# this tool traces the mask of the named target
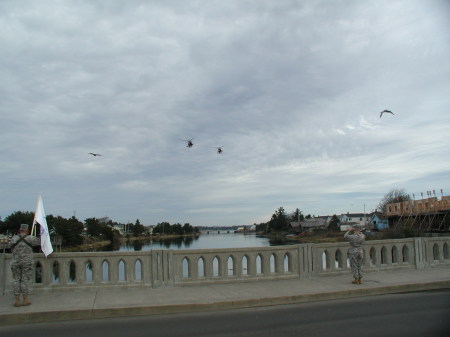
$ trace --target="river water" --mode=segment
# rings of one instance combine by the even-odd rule
[[[212,233],[203,233],[199,236],[195,238],[192,237],[176,238],[160,240],[155,239],[147,240],[131,241],[116,245],[111,245],[101,249],[104,251],[143,251],[163,249],[179,250],[192,249],[232,248],[255,247],[276,246],[286,244],[288,243],[282,240],[275,240],[253,234],[225,233]]]

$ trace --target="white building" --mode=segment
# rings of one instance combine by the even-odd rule
[[[362,213],[348,213],[348,212],[345,214],[341,214],[339,217],[339,221],[340,219],[341,226],[348,226],[352,224],[357,224],[363,227],[368,228],[370,228],[368,226],[370,222],[370,218],[371,217],[366,214]]]

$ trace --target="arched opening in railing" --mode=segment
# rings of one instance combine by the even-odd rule
[[[370,250],[370,254],[369,252],[370,258],[370,266],[373,267],[377,265],[376,249],[373,246]]]
[[[323,270],[327,270],[330,269],[330,260],[329,253],[326,249],[322,254],[322,268]]]
[[[386,247],[383,246],[381,250],[381,264],[383,265],[387,264],[387,251]]]
[[[242,269],[241,274],[244,275],[248,275],[248,258],[247,256],[243,256],[242,261]]]
[[[350,252],[349,254],[350,249],[350,247],[347,251],[346,258],[345,256],[346,266],[347,268],[351,268],[350,259]]]
[[[256,258],[256,274],[259,275],[263,274],[263,271],[262,264],[263,259],[261,255],[262,254],[258,254]]]
[[[198,277],[201,278],[205,277],[205,261],[203,257],[200,257],[197,262]]]
[[[38,260],[35,265],[35,283],[38,284],[42,283],[42,274],[43,270],[42,265]]]
[[[54,261],[52,265],[52,283],[56,284],[60,283],[60,272],[59,263],[56,261]]]
[[[85,264],[85,282],[89,283],[92,282],[93,282],[93,266],[91,261],[89,259]]]
[[[284,255],[283,264],[283,269],[284,273],[292,272],[291,271],[291,261],[289,253],[287,253]]]
[[[124,261],[122,260],[120,260],[118,264],[118,280],[124,282],[122,281],[126,281],[126,265]]]
[[[234,258],[230,255],[227,260],[227,275],[230,276],[234,276],[235,274],[235,267]]]
[[[69,277],[68,282],[71,283],[75,283],[76,281],[76,265],[74,261],[72,259],[69,264]]]
[[[182,278],[189,278],[191,277],[190,272],[190,262],[188,258],[186,257],[184,257],[181,264],[182,268]]]
[[[274,253],[272,255],[271,253],[270,260],[270,273],[275,273],[276,271],[276,257]]]
[[[449,247],[447,243],[444,243],[443,247],[443,251],[444,259],[446,260],[450,259],[449,252]]]
[[[343,267],[343,258],[342,253],[340,249],[337,249],[335,253],[335,268],[338,269],[342,269]]]
[[[435,243],[433,246],[433,260],[438,261],[440,260],[440,253],[438,244]]]
[[[212,263],[213,273],[213,277],[219,277],[220,275],[220,261],[218,257],[217,256],[213,259]]]
[[[142,263],[140,259],[138,259],[135,261],[134,268],[134,279],[137,281],[141,281],[142,279]]]
[[[402,249],[402,262],[405,263],[409,263],[409,249],[405,244]]]
[[[394,263],[397,264],[398,262],[398,251],[396,246],[393,246],[391,250],[391,256],[393,265]]]
[[[106,260],[105,259],[102,263],[102,282],[109,282],[110,280],[109,262]]]

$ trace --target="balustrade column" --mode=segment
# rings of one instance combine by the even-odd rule
[[[252,252],[247,255],[247,272],[248,276],[253,277],[254,277],[257,275],[256,264],[256,255]]]
[[[69,280],[69,271],[70,267],[68,261],[62,260],[57,262],[59,262],[60,276],[59,274],[60,280],[60,284],[63,285],[67,285]]]
[[[210,255],[204,255],[204,264],[205,272],[204,274],[205,278],[209,278],[208,279],[213,277],[213,265],[212,261],[213,257]]]
[[[228,256],[225,254],[221,254],[218,256],[219,268],[219,277],[224,278],[226,278],[228,275]],[[233,266],[234,268],[234,263]]]
[[[277,254],[275,254],[275,260],[274,258],[275,266],[275,270],[274,270],[276,274],[283,274],[284,272],[284,258],[286,253],[284,251],[283,253]]]
[[[242,273],[242,263],[243,255],[239,254],[240,255],[235,255],[234,265],[235,273],[235,277],[240,278],[243,276]]]
[[[270,274],[270,262],[271,252],[265,252],[262,254],[260,254],[262,260],[261,263],[261,271],[262,275],[267,276],[271,275]]]
[[[53,269],[50,263],[49,259],[39,259],[40,264],[41,262],[42,270],[42,284],[43,286],[47,286],[51,284]],[[36,260],[35,259],[34,264],[36,264]]]

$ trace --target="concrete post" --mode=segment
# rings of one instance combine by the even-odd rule
[[[298,246],[298,265],[300,278],[304,276],[308,277],[312,274],[314,269],[313,266],[313,244],[302,244]]]
[[[425,268],[426,264],[425,257],[425,253],[424,240],[421,238],[414,238],[414,253],[415,265],[416,269],[421,269]]]

